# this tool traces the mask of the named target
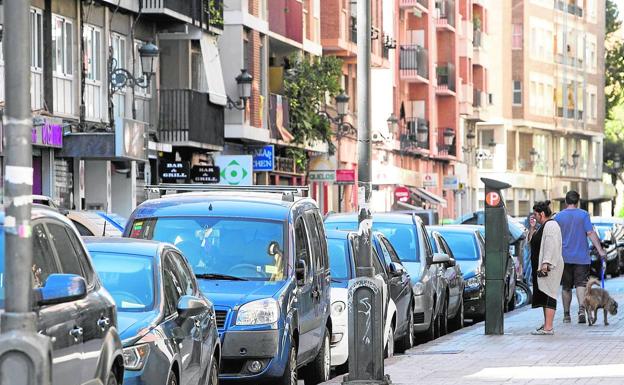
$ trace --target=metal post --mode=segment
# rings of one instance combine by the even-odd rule
[[[384,374],[383,357],[384,350],[382,288],[380,283],[375,279],[372,266],[372,219],[370,207],[372,176],[371,99],[371,37],[372,25],[371,0],[357,0],[357,34],[358,124],[358,180],[359,186],[358,191],[359,229],[355,257],[358,277],[350,282],[348,303],[349,313],[349,375],[344,377],[343,384],[391,384],[390,378]]]
[[[5,312],[1,315],[0,354],[0,385],[17,384],[22,385],[51,384],[51,348],[49,339],[36,333],[36,316],[32,309],[32,281],[31,274],[32,258],[31,199],[33,178],[31,137],[32,115],[30,104],[30,35],[29,10],[30,2],[21,0],[5,0],[4,5],[4,26],[5,88],[6,106],[3,118],[5,151],[4,193],[5,213],[4,225],[5,239],[5,269],[4,273],[5,299]]]

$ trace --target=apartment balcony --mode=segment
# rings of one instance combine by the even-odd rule
[[[427,13],[429,8],[429,0],[400,0],[399,5],[400,9],[411,9],[415,8],[419,9],[422,13]]]
[[[583,121],[583,110],[577,110],[569,108],[557,107],[557,117],[559,118],[574,119],[581,121]]]
[[[158,16],[165,16],[187,23],[194,24],[199,23],[221,31],[223,30],[223,0],[143,0],[142,14]]]
[[[447,146],[443,141],[439,141],[437,146],[438,148],[438,157],[445,158],[455,158],[457,155],[457,148],[456,144],[450,145],[452,146]]]
[[[480,30],[475,30],[473,37],[473,64],[475,65],[484,66],[487,61],[487,55],[488,37],[486,33]]]
[[[463,83],[459,88],[459,113],[462,115],[473,115],[473,105],[474,95],[473,84]]]
[[[301,166],[297,164],[293,158],[283,157],[279,156],[275,156],[275,171],[280,173],[291,174],[300,176],[305,174],[305,170]]]
[[[473,112],[469,119],[477,121],[486,121],[488,118],[488,107],[490,103],[490,94],[487,93],[475,88],[473,91]]]
[[[429,65],[428,57],[429,59],[428,50],[421,46],[417,45],[400,45],[400,74],[401,80],[404,80],[408,82],[419,83],[429,83],[428,65]]]
[[[277,140],[281,140],[289,143],[293,137],[290,131],[289,122],[289,99],[281,95],[271,93],[269,99],[269,117],[270,138]]]
[[[455,65],[452,63],[438,63],[436,70],[436,81],[437,79],[436,93],[439,95],[447,95],[451,96],[455,95],[456,89],[455,76]]]
[[[300,1],[294,0],[272,0],[268,2],[269,24],[270,31],[296,42],[303,43],[303,5]]]
[[[444,30],[455,31],[455,0],[437,0],[435,6],[436,28]]]
[[[461,21],[460,35],[460,39],[458,47],[458,55],[462,57],[473,58],[473,37],[474,33],[473,28],[473,22],[466,20]]]
[[[209,94],[187,89],[166,89],[160,91],[160,105],[158,131],[159,137],[162,141],[175,145],[211,149],[221,149],[224,144],[224,107],[209,102]]]
[[[401,134],[400,139],[401,150],[410,150],[414,151],[425,150],[430,150],[429,140],[430,130],[429,123],[426,119],[418,117],[408,117],[405,119],[406,125],[405,133]]]
[[[559,10],[563,12],[566,12],[572,15],[577,16],[583,18],[583,10],[582,6],[577,4],[573,1],[567,0],[568,1],[560,0],[555,0],[554,5],[555,9]]]

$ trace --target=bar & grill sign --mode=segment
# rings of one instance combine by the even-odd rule
[[[188,180],[190,171],[190,166],[189,162],[165,162],[161,163],[160,170],[161,178],[163,182],[175,182],[179,180]]]

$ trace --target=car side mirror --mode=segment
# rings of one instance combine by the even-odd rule
[[[451,259],[447,254],[439,253],[435,253],[433,256],[432,264],[449,264],[451,260]]]
[[[404,267],[400,264],[395,262],[391,262],[389,265],[389,269],[391,276],[401,276],[404,272]]]
[[[177,306],[178,316],[184,319],[200,315],[202,313],[208,308],[208,306],[205,301],[197,297],[189,295],[183,295],[178,301]]]
[[[69,302],[81,299],[85,297],[87,293],[87,287],[86,282],[83,277],[72,274],[51,274],[47,279],[43,287],[34,289],[35,302],[40,306],[63,303]]]
[[[447,264],[448,267],[455,267],[456,265],[456,260],[453,258],[449,258],[449,262]]]
[[[304,286],[305,284],[307,273],[307,265],[305,261],[301,259],[299,259],[296,264],[296,268],[295,269],[297,285],[300,286]]]

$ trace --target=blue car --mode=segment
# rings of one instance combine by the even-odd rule
[[[158,242],[115,238],[94,238],[86,237],[85,241],[101,280],[114,299],[117,307],[120,336],[122,340],[125,371],[123,384],[132,385],[206,385],[217,385],[221,351],[213,305],[199,291],[197,282],[189,266],[179,250],[170,245]]]
[[[182,250],[199,281],[201,291],[214,303],[223,352],[219,379],[223,381],[296,385],[300,371],[309,385],[328,381],[330,372],[330,339],[332,332],[330,313],[330,278],[326,239],[321,215],[317,205],[313,200],[286,194],[233,190],[224,192],[201,192],[171,195],[142,203],[130,217],[124,236],[168,242]]]

